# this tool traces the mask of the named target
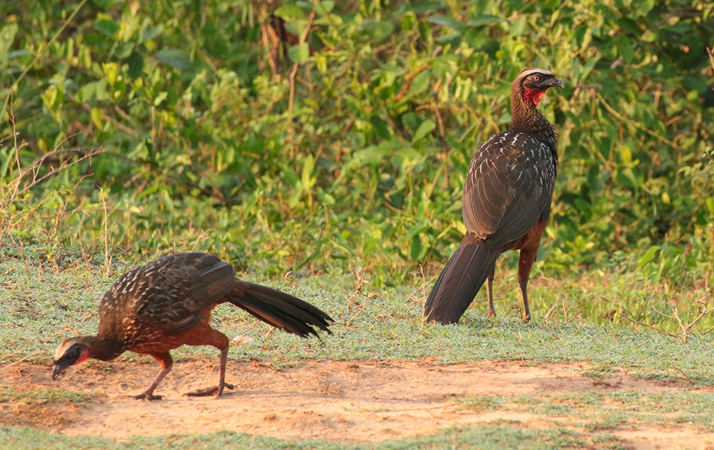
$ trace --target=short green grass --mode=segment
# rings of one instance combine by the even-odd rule
[[[26,399],[46,403],[64,402],[68,401],[76,404],[80,404],[84,403],[90,399],[93,395],[57,389],[49,389],[43,388],[24,391],[15,391],[3,386],[0,390],[0,403],[16,400],[22,400]]]
[[[710,333],[690,335],[684,345],[672,338],[648,329],[636,329],[628,325],[600,325],[593,318],[594,302],[584,303],[569,314],[579,314],[581,319],[571,320],[553,313],[544,321],[551,304],[548,298],[561,294],[537,285],[533,288],[533,320],[526,324],[519,321],[517,292],[500,302],[500,316],[490,320],[484,315],[485,303],[478,303],[466,313],[459,324],[447,326],[423,323],[422,314],[424,290],[404,286],[377,290],[365,283],[360,292],[355,292],[356,280],[353,276],[327,275],[290,279],[291,287],[283,280],[258,280],[290,292],[323,309],[336,320],[332,334],[318,339],[301,339],[285,333],[268,334],[269,327],[236,308],[224,305],[216,309],[215,326],[231,337],[242,335],[252,337],[254,342],[231,348],[230,358],[237,360],[264,360],[276,366],[292,366],[306,359],[331,360],[386,360],[430,358],[437,362],[448,364],[489,359],[519,359],[545,362],[584,361],[592,365],[592,373],[605,373],[613,367],[624,368],[640,376],[670,379],[686,379],[701,385],[714,385],[714,354],[711,350],[712,338]],[[60,340],[76,334],[96,333],[98,302],[102,295],[121,273],[129,268],[129,264],[115,263],[108,278],[102,265],[84,262],[78,254],[68,253],[59,264],[42,257],[42,246],[24,249],[24,257],[7,257],[0,261],[0,274],[4,274],[0,288],[0,363],[25,359],[36,362],[49,362]],[[178,359],[199,354],[214,355],[216,350],[208,347],[184,347],[174,352]],[[508,279],[499,283],[508,292]],[[123,358],[135,358],[135,354],[127,353]]]
[[[647,378],[689,380],[692,386],[714,386],[714,358],[711,333],[690,334],[685,343],[645,328],[636,328],[627,323],[602,319],[602,311],[613,306],[603,306],[602,297],[636,300],[642,286],[615,274],[607,275],[609,284],[583,289],[575,279],[535,282],[532,287],[533,321],[525,325],[519,320],[518,295],[512,272],[506,269],[497,275],[498,319],[487,319],[484,302],[477,302],[457,325],[445,326],[423,323],[421,317],[425,292],[422,278],[414,276],[414,285],[375,289],[367,281],[358,292],[354,275],[332,274],[284,279],[256,280],[257,272],[244,276],[288,291],[327,311],[334,318],[333,335],[304,340],[284,333],[268,333],[270,328],[237,309],[224,305],[216,310],[215,326],[232,338],[237,335],[253,337],[254,342],[232,347],[229,357],[234,360],[260,360],[277,367],[297,367],[306,360],[388,360],[423,359],[446,364],[498,359],[520,360],[526,363],[585,361],[584,375],[599,378],[623,372]],[[533,430],[507,421],[448,430],[430,436],[373,444],[340,444],[318,441],[288,441],[231,433],[217,433],[201,436],[136,437],[121,443],[88,436],[60,436],[18,427],[0,428],[0,448],[32,449],[37,448],[83,448],[194,448],[199,442],[202,448],[355,448],[436,448],[492,448],[497,442],[500,448],[625,448],[610,432],[624,423],[676,426],[687,422],[702,431],[710,431],[714,418],[707,408],[714,394],[685,391],[677,394],[609,393],[544,394],[533,397],[500,396],[456,399],[464,408],[485,411],[504,409],[532,413],[551,422],[552,428]],[[0,264],[0,363],[27,361],[49,363],[60,340],[76,334],[96,333],[98,300],[119,275],[134,264],[148,261],[140,256],[115,257],[108,276],[100,258],[92,259],[73,249],[62,251],[39,245],[4,249]],[[203,355],[217,357],[216,349],[184,347],[173,352],[177,360]],[[0,401],[28,394],[0,390]],[[50,400],[54,394],[50,390],[35,394]],[[557,418],[564,415],[574,418],[567,426]],[[68,394],[69,401],[83,401],[84,397]],[[121,358],[132,361],[137,355],[128,353]]]
[[[226,431],[203,435],[186,436],[176,435],[157,437],[135,437],[123,443],[97,437],[54,435],[27,428],[16,428],[0,427],[0,447],[18,450],[30,450],[51,448],[55,450],[73,450],[78,448],[99,450],[160,449],[189,449],[200,448],[206,450],[238,449],[343,450],[382,449],[386,450],[429,449],[512,449],[537,450],[568,448],[625,449],[624,445],[614,437],[606,433],[585,434],[562,428],[535,430],[514,427],[507,420],[495,424],[449,429],[433,435],[386,442],[361,444],[312,440],[290,441]]]
[[[598,392],[570,392],[546,393],[535,396],[494,396],[487,399],[493,410],[526,412],[539,416],[540,420],[550,421],[556,426],[562,426],[566,418],[572,425],[590,430],[609,430],[623,424],[642,426],[662,426],[675,427],[681,424],[687,424],[702,432],[714,432],[714,411],[710,408],[714,398],[714,393],[693,391],[648,393],[629,391]],[[473,399],[468,397],[454,400],[467,406],[473,402],[484,403],[484,399],[480,397]]]

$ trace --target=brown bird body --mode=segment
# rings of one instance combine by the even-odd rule
[[[495,316],[492,291],[493,271],[498,256],[508,250],[521,250],[519,261],[519,277],[523,306],[522,317],[524,321],[530,320],[527,296],[527,284],[532,266],[536,259],[541,237],[548,221],[558,164],[556,128],[538,111],[537,106],[549,87],[563,87],[563,83],[547,70],[530,69],[522,71],[512,84],[511,96],[512,118],[509,130],[495,134],[479,147],[471,161],[464,188],[462,215],[467,232],[456,252],[449,261],[434,286],[425,305],[425,315],[428,321],[437,321],[445,324],[458,322],[486,280],[488,284],[489,316]]]
[[[188,253],[167,256],[126,273],[104,295],[99,308],[99,329],[96,336],[81,336],[66,340],[57,349],[52,375],[54,379],[68,367],[90,358],[109,361],[128,351],[151,355],[159,363],[161,370],[149,388],[134,398],[160,399],[152,393],[164,377],[170,372],[173,362],[169,351],[184,345],[211,345],[221,350],[220,379],[217,387],[194,392],[187,395],[221,395],[224,387],[233,388],[224,382],[229,342],[228,337],[210,326],[211,311],[219,304],[229,302],[245,310],[259,319],[277,328],[305,337],[318,334],[314,327],[329,333],[328,325],[333,320],[321,310],[293,296],[274,289],[237,279],[231,265],[212,255],[197,253]]]

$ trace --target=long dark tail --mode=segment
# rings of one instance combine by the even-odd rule
[[[328,327],[334,321],[331,317],[321,310],[298,298],[284,292],[264,286],[244,281],[237,281],[236,286],[227,296],[228,301],[246,311],[260,320],[285,331],[296,334],[301,337],[307,337],[311,334],[317,336],[318,332],[313,326],[330,334],[332,334]]]
[[[499,255],[498,251],[488,248],[477,238],[471,235],[467,234],[437,280],[426,302],[424,313],[427,321],[437,321],[443,324],[457,323],[468,307],[488,277]]]

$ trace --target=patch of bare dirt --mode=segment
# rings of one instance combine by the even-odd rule
[[[2,384],[14,390],[66,389],[70,391],[100,394],[80,408],[69,402],[34,403],[28,399],[12,400],[0,403],[0,424],[29,426],[66,434],[100,435],[109,438],[126,439],[134,435],[154,435],[206,433],[224,429],[288,439],[312,438],[342,441],[379,441],[431,433],[453,426],[508,420],[530,427],[555,426],[541,417],[522,412],[466,408],[452,398],[518,394],[534,396],[552,392],[592,391],[603,392],[620,390],[646,392],[678,391],[687,388],[686,382],[665,382],[632,378],[623,373],[609,378],[592,378],[579,375],[587,366],[578,364],[536,364],[513,361],[485,361],[476,363],[444,366],[422,361],[381,362],[311,362],[300,368],[278,370],[260,363],[229,363],[227,382],[235,384],[237,390],[225,392],[223,399],[182,397],[182,393],[217,384],[218,377],[215,359],[175,363],[173,372],[163,381],[156,393],[166,396],[164,400],[152,402],[138,401],[123,396],[142,392],[159,370],[154,363],[92,363],[68,370],[60,380],[52,382],[49,367],[20,363],[0,366]],[[665,428],[640,428],[613,432],[635,449],[668,448],[686,442],[689,449],[711,448],[714,435],[678,428],[674,432]],[[567,416],[557,418],[567,423]]]

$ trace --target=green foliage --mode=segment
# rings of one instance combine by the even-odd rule
[[[551,221],[543,247],[539,271],[576,271],[585,265],[604,266],[634,251],[642,277],[679,286],[711,285],[714,241],[714,167],[712,148],[714,98],[705,47],[714,45],[712,5],[702,1],[627,2],[583,0],[573,3],[547,1],[526,5],[508,0],[432,2],[326,1],[283,2],[219,1],[118,2],[109,0],[75,1],[3,2],[0,29],[0,137],[0,178],[3,184],[2,230],[22,240],[43,239],[95,248],[106,245],[140,251],[192,248],[216,252],[240,266],[276,274],[286,270],[341,273],[364,269],[375,286],[409,281],[409,271],[432,261],[443,265],[464,231],[460,215],[461,190],[471,154],[487,136],[505,128],[510,120],[508,93],[511,79],[525,66],[549,67],[566,83],[566,90],[549,93],[542,109],[559,127],[561,163]],[[103,153],[70,166],[77,155],[51,152],[55,148],[103,149]],[[13,186],[33,186],[21,196],[12,196]],[[38,177],[60,171],[37,184]]]

